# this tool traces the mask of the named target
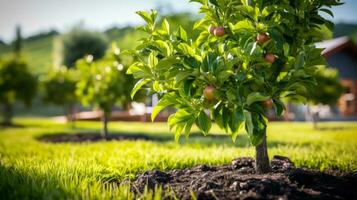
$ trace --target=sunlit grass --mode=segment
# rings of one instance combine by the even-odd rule
[[[152,169],[166,170],[189,167],[202,163],[214,165],[228,163],[234,158],[242,156],[254,156],[254,149],[249,144],[243,132],[235,144],[215,126],[211,132],[220,136],[201,138],[197,135],[187,140],[183,137],[179,143],[174,142],[173,137],[165,123],[120,123],[116,122],[110,123],[110,130],[114,133],[138,133],[147,134],[162,140],[144,141],[118,141],[76,144],[72,143],[64,143],[58,144],[44,143],[35,139],[43,135],[62,133],[87,132],[95,132],[100,130],[101,122],[77,122],[77,130],[70,129],[67,125],[44,119],[22,119],[15,122],[25,126],[22,128],[0,129],[0,193],[4,197],[22,199],[26,198],[35,199],[64,199],[68,198],[89,199],[124,199],[132,197],[127,187],[117,185],[125,178],[133,179],[138,173]],[[319,130],[313,130],[310,123],[270,123],[268,131],[269,153],[271,157],[276,154],[290,157],[299,167],[306,167],[324,170],[329,169],[352,172],[357,172],[357,123],[322,123]],[[151,196],[145,193],[144,197]]]

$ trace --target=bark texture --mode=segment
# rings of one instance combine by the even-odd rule
[[[109,139],[108,124],[109,118],[109,114],[105,113],[103,113],[102,120],[103,126],[102,133],[103,137],[107,140]]]
[[[3,106],[3,123],[5,126],[9,126],[12,125],[13,112],[13,108],[12,104],[8,103],[4,103]]]
[[[256,153],[256,172],[260,174],[268,173],[271,169],[268,155],[267,146],[266,133],[264,133],[263,140],[259,145],[255,147]]]

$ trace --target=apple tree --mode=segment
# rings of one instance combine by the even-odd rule
[[[30,106],[33,98],[35,97],[37,90],[37,77],[30,73],[27,63],[22,60],[16,53],[15,55],[5,59],[1,60],[0,65],[0,104],[4,107],[2,112],[3,116],[3,124],[6,126],[12,125],[12,120],[14,113],[13,107],[15,102],[23,102],[26,106]]]
[[[235,140],[239,132],[245,129],[252,144],[256,150],[256,172],[265,173],[270,170],[266,139],[266,133],[268,122],[266,114],[266,107],[273,107],[279,117],[285,109],[282,99],[287,97],[305,101],[307,89],[315,84],[313,77],[318,65],[325,65],[325,61],[321,54],[322,49],[315,48],[316,37],[314,33],[324,24],[331,28],[334,24],[321,16],[322,12],[332,15],[329,7],[341,4],[339,0],[274,0],[270,1],[256,0],[190,0],[201,4],[200,11],[205,16],[195,24],[194,29],[201,30],[198,38],[194,40],[188,38],[186,32],[182,27],[175,31],[170,30],[170,24],[165,20],[160,24],[157,23],[157,12],[136,12],[148,23],[138,28],[149,35],[142,39],[140,44],[133,53],[136,60],[129,68],[127,72],[140,80],[133,89],[133,94],[143,87],[148,87],[151,92],[159,95],[160,99],[152,114],[153,120],[164,107],[174,106],[178,110],[168,118],[168,124],[178,140],[182,134],[189,135],[191,128],[194,124],[201,130],[204,135],[208,134],[212,125],[212,120]]]
[[[102,120],[103,124],[102,134],[107,139],[109,139],[108,124],[109,119],[114,106],[117,105],[124,109],[126,109],[131,101],[130,92],[131,94],[131,89],[135,82],[132,76],[126,76],[126,67],[121,63],[120,50],[113,44],[113,51],[111,51],[104,58],[94,61],[92,56],[90,55],[83,59],[77,61],[76,66],[79,71],[80,79],[76,88],[76,93],[83,105],[91,105],[103,112]]]
[[[67,121],[73,124],[75,120],[74,114],[74,106],[77,101],[77,98],[75,94],[76,86],[78,79],[78,72],[74,69],[68,68],[64,66],[60,67],[52,70],[45,76],[41,79],[43,90],[43,100],[47,103],[51,103],[56,105],[63,106],[67,117]]]
[[[336,105],[339,99],[345,92],[345,88],[341,83],[338,77],[338,70],[331,68],[321,67],[317,72],[314,77],[317,83],[312,90],[308,90],[308,99],[311,104],[315,105],[319,105],[319,104],[332,106]],[[311,113],[312,115],[312,119],[315,130],[317,128],[317,124],[319,120],[319,112],[315,111]]]

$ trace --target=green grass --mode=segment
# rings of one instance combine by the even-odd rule
[[[146,141],[118,141],[76,144],[72,143],[53,144],[40,142],[36,138],[46,134],[69,133],[76,131],[99,131],[102,124],[95,122],[79,122],[77,130],[71,130],[64,124],[60,124],[47,119],[21,119],[16,122],[22,124],[25,128],[0,129],[0,192],[2,199],[124,199],[131,198],[127,187],[116,184],[126,178],[132,179],[139,173],[152,169],[167,170],[190,167],[202,163],[213,165],[228,163],[234,158],[242,156],[253,156],[253,148],[249,144],[243,133],[234,145],[229,137],[223,137],[223,133],[215,127],[211,132],[222,136],[210,137],[193,137],[187,140],[183,138],[179,143],[174,142],[172,134],[168,132],[167,124],[159,123],[151,124],[110,122],[110,131],[117,133],[145,133],[162,140]],[[270,123],[268,131],[269,153],[271,157],[277,154],[290,157],[297,166],[325,170],[329,169],[352,172],[357,172],[357,123],[323,123],[319,126],[324,130],[313,130],[310,123]],[[150,199],[151,195],[143,193],[143,199]]]

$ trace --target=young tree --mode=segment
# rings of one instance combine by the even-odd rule
[[[28,71],[27,64],[23,61],[17,56],[0,61],[0,102],[3,106],[3,123],[6,127],[12,125],[13,111],[13,104],[17,101],[22,101],[25,105],[29,106],[31,103],[33,97],[35,96],[37,88],[37,78]]]
[[[160,95],[160,101],[151,114],[153,119],[164,107],[173,106],[177,108],[177,112],[171,115],[168,120],[169,127],[175,132],[176,140],[183,134],[189,135],[191,127],[195,124],[205,135],[209,133],[212,119],[235,140],[239,132],[244,128],[256,150],[256,169],[258,173],[267,173],[270,169],[266,139],[266,130],[268,121],[266,115],[266,107],[274,107],[277,115],[281,115],[285,107],[281,100],[285,97],[294,97],[300,100],[306,99],[299,91],[304,91],[315,84],[313,77],[317,65],[325,65],[325,61],[321,55],[321,49],[316,49],[313,45],[315,41],[312,35],[322,25],[327,25],[331,28],[333,24],[318,14],[323,11],[332,15],[329,7],[340,4],[338,0],[274,0],[270,1],[252,0],[190,0],[201,4],[200,12],[204,14],[204,18],[197,22],[194,27],[202,31],[200,35],[194,42],[188,38],[185,30],[181,28],[175,32],[171,32],[169,24],[165,19],[162,24],[157,24],[157,12],[137,12],[148,24],[139,28],[148,33],[148,37],[142,39],[142,44],[138,46],[134,54],[137,60],[126,72],[139,79],[133,90],[133,94],[146,84],[152,92]]]
[[[67,121],[72,123],[74,125],[75,118],[75,114],[74,105],[77,100],[75,93],[78,80],[77,72],[73,69],[69,69],[64,66],[61,67],[49,72],[42,80],[42,85],[44,89],[43,100],[48,103],[52,103],[56,105],[63,106],[67,117]]]
[[[103,34],[96,32],[92,32],[85,30],[81,28],[74,28],[72,31],[59,37],[56,42],[55,55],[56,65],[59,66],[64,65],[69,68],[74,67],[77,60],[82,58],[87,55],[93,55],[94,60],[102,58],[104,56],[107,49],[107,38]]]
[[[22,42],[23,42],[21,34],[21,28],[22,27],[18,26],[16,28],[16,38],[13,43],[13,50],[15,54],[19,55],[21,53],[22,47]]]
[[[321,67],[317,72],[314,78],[316,79],[317,84],[313,89],[308,91],[308,98],[310,102],[314,105],[319,105],[319,104],[332,106],[336,104],[343,93],[344,93],[345,89],[341,83],[338,77],[338,71],[335,69],[331,68]],[[315,130],[317,128],[317,124],[319,120],[319,112],[314,112],[312,117]]]
[[[87,59],[82,59],[77,62],[76,66],[80,72],[80,79],[77,85],[76,93],[84,105],[88,105],[90,104],[99,109],[103,112],[102,120],[103,124],[103,128],[102,133],[105,138],[109,140],[109,134],[107,125],[113,108],[116,105],[120,106],[125,110],[131,101],[130,93],[131,89],[134,84],[134,80],[132,76],[128,76],[125,74],[126,68],[121,62],[119,49],[114,46],[113,51],[108,55],[102,59],[93,62],[93,56],[87,56]]]
[[[30,106],[31,102],[37,91],[37,78],[29,72],[27,64],[23,61],[21,57],[22,43],[21,30],[19,26],[16,29],[16,37],[13,43],[13,55],[6,59],[0,61],[0,102],[3,106],[3,123],[6,127],[12,125],[13,111],[13,104],[17,101],[22,101],[25,105]]]

